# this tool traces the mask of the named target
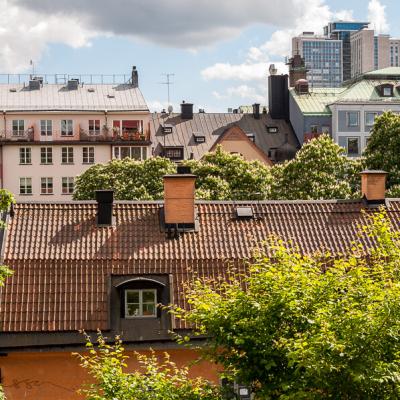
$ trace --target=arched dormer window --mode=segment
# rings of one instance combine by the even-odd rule
[[[159,306],[160,303],[165,304],[165,284],[157,280],[140,277],[123,280],[116,287],[120,294],[121,314],[121,318],[127,319],[144,318],[159,318],[161,313]]]
[[[393,97],[394,93],[394,85],[390,83],[386,83],[378,86],[377,87],[378,92],[381,97]]]

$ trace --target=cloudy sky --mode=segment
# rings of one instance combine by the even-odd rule
[[[204,108],[208,111],[224,111],[229,107],[266,101],[266,77],[269,64],[274,63],[284,72],[283,58],[290,53],[290,36],[306,31],[320,32],[327,21],[335,19],[370,21],[379,32],[400,36],[400,4],[398,0],[173,0],[0,0],[0,73],[31,72],[30,60],[34,60],[35,71],[42,73],[121,74],[130,72],[132,64],[139,68],[140,86],[152,110],[159,110],[166,105],[167,96],[164,73],[175,73],[171,90],[171,99],[176,109],[181,100],[192,101],[196,108]]]

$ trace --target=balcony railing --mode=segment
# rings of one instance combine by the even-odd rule
[[[79,136],[81,141],[114,141],[118,142],[120,141],[143,142],[150,141],[150,133],[148,130],[144,132],[131,132],[122,130],[122,131],[114,129],[104,129],[104,128],[99,131],[91,132],[81,128]]]
[[[0,131],[0,140],[3,141],[33,141],[34,139],[34,132],[33,128],[30,128],[26,130],[6,130]]]

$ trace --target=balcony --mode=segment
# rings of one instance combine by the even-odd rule
[[[20,142],[18,141],[25,142],[29,142],[34,140],[34,128],[30,128],[26,130],[6,130],[0,131],[0,141],[11,141]]]
[[[81,141],[87,141],[100,142],[104,141],[123,142],[150,142],[150,132],[148,129],[144,132],[137,131],[135,132],[124,130],[120,131],[119,129],[102,129],[98,131],[92,132],[81,128],[79,133],[79,137]]]

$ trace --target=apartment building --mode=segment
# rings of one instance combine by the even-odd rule
[[[392,38],[390,38],[390,66],[393,67],[398,67],[400,66],[399,61],[399,55],[400,43],[400,39]]]
[[[315,35],[314,32],[303,32],[302,35],[292,38],[292,57],[300,55],[304,59],[305,67],[307,70],[307,78],[312,87],[337,87],[341,85],[343,80],[343,69],[342,65],[343,49],[343,44],[342,40],[338,40],[332,39],[322,36]]]
[[[14,193],[18,201],[27,200],[71,200],[73,191],[75,178],[95,163],[103,163],[115,158],[129,157],[142,160],[148,158],[151,148],[149,111],[144,98],[138,86],[138,73],[134,67],[130,76],[112,77],[113,83],[105,83],[105,76],[82,76],[75,78],[68,76],[6,76],[7,82],[0,84],[0,105],[3,112],[3,118],[0,124],[0,174],[2,187]]]

